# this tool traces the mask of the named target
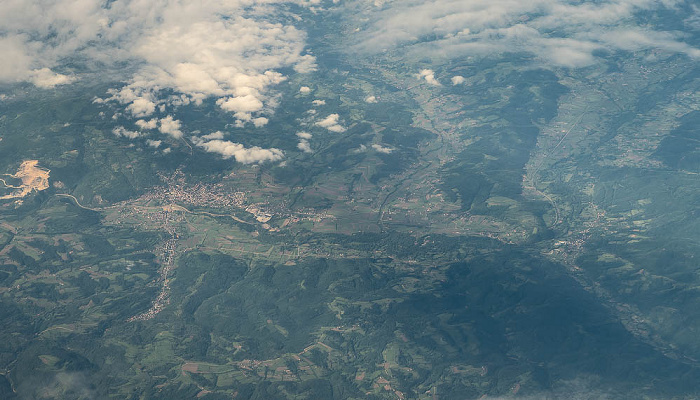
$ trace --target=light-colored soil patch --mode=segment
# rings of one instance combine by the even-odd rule
[[[20,186],[14,186],[7,184],[4,180],[0,179],[1,183],[5,185],[6,187],[16,189],[12,193],[0,197],[0,200],[12,199],[17,198],[22,198],[28,195],[35,190],[40,191],[47,189],[49,186],[49,178],[50,170],[38,167],[38,160],[28,160],[23,162],[22,163],[17,171],[14,175],[6,174],[6,175],[16,179],[20,179],[22,182]]]
[[[197,373],[198,371],[198,364],[196,363],[187,363],[182,366],[182,371],[187,372],[193,373]]]

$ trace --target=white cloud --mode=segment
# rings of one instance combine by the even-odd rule
[[[366,103],[377,103],[378,100],[377,99],[375,96],[368,96],[365,100]]]
[[[29,49],[26,43],[26,37],[19,35],[0,36],[0,54],[3,54],[0,58],[0,81],[12,82],[31,79],[31,71],[32,57],[28,53]],[[0,5],[0,10],[2,10],[3,5]]]
[[[243,96],[224,98],[218,100],[217,103],[221,108],[227,111],[233,112],[236,117],[242,120],[251,120],[251,112],[256,112],[262,110],[263,104],[259,98],[252,94],[248,94]]]
[[[385,147],[378,144],[372,144],[371,148],[380,153],[389,154],[395,150],[389,147]]]
[[[302,86],[301,88],[300,86],[299,92],[302,94],[307,94],[311,92],[311,88],[310,88],[306,86]]]
[[[353,150],[352,153],[362,153],[366,151],[367,151],[367,146],[363,144],[361,144],[358,148]]]
[[[631,49],[638,50],[659,49],[700,59],[699,51],[684,41],[683,32],[661,32],[636,17],[642,12],[663,10],[684,3],[684,0],[608,0],[594,1],[542,0],[397,0],[386,3],[379,11],[375,7],[363,6],[357,1],[352,2],[358,23],[366,20],[364,29],[357,34],[355,51],[379,53],[389,49],[403,48],[401,53],[428,58],[446,59],[473,56],[497,56],[503,53],[530,53],[546,64],[567,67],[582,67],[596,62],[595,51],[601,49],[613,51]],[[691,18],[686,24],[692,28],[693,22]]]
[[[201,136],[201,139],[205,140],[222,139],[224,138],[224,133],[220,131],[218,131],[205,135]]]
[[[181,122],[179,120],[175,120],[172,116],[169,115],[159,120],[159,130],[161,133],[168,134],[177,139],[181,138],[183,136],[183,132],[180,130],[181,126]]]
[[[432,85],[439,86],[441,86],[440,82],[436,80],[434,73],[434,71],[430,69],[423,69],[419,72],[418,77],[419,79],[423,79],[427,82]]]
[[[269,122],[268,118],[262,117],[257,117],[259,118],[254,118],[252,121],[254,126],[257,127],[261,127],[267,125],[268,121]]]
[[[308,153],[312,153],[313,151],[308,140],[303,139],[298,143],[297,148],[303,152]]]
[[[332,132],[339,133],[346,131],[346,128],[345,128],[340,125],[336,124],[337,125],[334,125],[327,127],[328,130]]]
[[[63,85],[68,84],[74,82],[77,78],[73,76],[69,76],[56,73],[52,71],[48,68],[43,68],[31,71],[29,79],[35,86],[42,88],[52,88],[59,85]]]
[[[315,57],[309,54],[306,54],[299,57],[297,61],[293,66],[294,72],[303,73],[308,73],[316,71],[317,67],[316,61]]]
[[[73,81],[74,77],[58,74],[53,71],[61,59],[71,57],[71,62],[85,53],[85,45],[90,41],[99,42],[99,34],[103,28],[100,22],[106,10],[101,7],[102,2],[98,0],[5,0],[0,2],[0,69],[0,82],[29,81],[42,88],[48,88]]]
[[[700,49],[690,48],[685,44],[675,40],[674,36],[669,33],[663,32],[648,32],[638,29],[617,29],[619,30],[602,35],[602,39],[609,45],[625,50],[632,51],[636,51],[648,48],[660,48],[675,52],[684,53],[695,58],[700,58]]]
[[[313,100],[312,103],[315,106],[319,106],[324,105],[326,104],[325,100]]]
[[[202,147],[205,151],[222,155],[225,158],[234,158],[237,162],[245,164],[261,163],[280,160],[284,157],[284,153],[280,150],[275,148],[265,149],[255,146],[256,147],[247,148],[241,144],[228,141],[218,140],[213,140],[209,141],[196,143],[197,147]]]
[[[213,98],[226,110],[233,112],[237,118],[246,121],[272,110],[276,105],[273,87],[287,78],[277,71],[289,67],[300,73],[315,71],[315,57],[306,53],[304,32],[287,23],[276,22],[287,11],[277,5],[288,3],[303,3],[298,0],[202,0],[195,3],[172,0],[116,0],[108,2],[101,0],[5,0],[0,3],[0,82],[29,81],[40,87],[51,87],[72,82],[79,76],[64,75],[56,72],[76,65],[85,70],[122,77],[111,73],[110,68],[127,75],[127,84],[110,92],[108,100],[117,101],[134,117],[141,118],[151,115],[157,110],[164,113],[170,108],[190,104],[200,104],[204,99]]]
[[[683,24],[690,30],[700,31],[700,7],[694,5],[692,8],[693,11],[691,15],[686,18]]]
[[[138,132],[129,130],[121,126],[117,127],[115,127],[112,131],[116,136],[129,138],[130,139],[134,139],[142,135]]]
[[[133,100],[126,108],[134,117],[145,117],[151,115],[155,110],[156,104],[152,101],[144,97],[138,97]]]
[[[162,143],[162,141],[160,140],[155,140],[147,139],[146,141],[147,145],[151,147],[158,148]]]
[[[324,119],[320,121],[316,122],[316,125],[323,127],[332,132],[341,133],[339,132],[343,132],[347,129],[339,124],[339,114],[331,114]]]
[[[154,118],[155,119],[147,120],[149,121],[143,120],[137,120],[135,123],[139,128],[151,130],[156,128],[157,126],[158,120]]]
[[[312,138],[312,134],[304,131],[303,131],[296,133],[296,136],[302,139],[307,139],[307,140]]]
[[[451,81],[454,86],[462,84],[466,82],[466,79],[462,76],[456,75],[451,78]]]

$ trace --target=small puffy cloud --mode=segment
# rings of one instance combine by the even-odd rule
[[[296,133],[296,136],[302,139],[307,139],[307,140],[312,138],[312,134],[304,131],[303,131]]]
[[[219,154],[225,158],[233,158],[238,162],[244,164],[255,164],[280,160],[284,157],[284,153],[280,150],[275,148],[265,149],[255,146],[256,147],[247,148],[241,144],[216,139],[218,140],[204,141],[195,144],[202,148],[207,152]]]
[[[161,133],[168,134],[175,138],[181,138],[184,133],[180,130],[181,124],[179,120],[175,120],[172,116],[169,115],[159,120],[159,130]]]
[[[592,65],[595,61],[593,51],[600,47],[586,41],[582,41],[571,39],[551,39],[547,47],[544,47],[536,52],[540,57],[548,62],[561,67],[576,68]]]
[[[434,71],[430,69],[423,69],[419,72],[418,77],[419,79],[423,79],[428,83],[432,85],[439,86],[441,86],[440,82],[436,80],[434,73]]]
[[[140,133],[135,131],[131,131],[121,126],[118,127],[115,127],[112,131],[116,136],[121,137],[125,137],[130,139],[134,139],[142,135]]]
[[[378,100],[377,99],[375,96],[368,96],[365,100],[366,103],[377,103]]]
[[[352,153],[362,153],[367,151],[367,146],[363,144],[361,144],[358,148],[353,150]]]
[[[312,103],[315,106],[319,106],[324,105],[326,104],[325,100],[313,100]]]
[[[332,114],[322,120],[317,122],[316,121],[316,125],[325,128],[330,131],[338,133],[343,132],[347,129],[339,124],[339,114]]]
[[[296,60],[296,64],[293,67],[294,71],[300,73],[309,73],[317,70],[316,58],[311,55],[307,54],[301,56]]]
[[[377,152],[385,154],[389,154],[395,150],[389,147],[385,147],[378,144],[372,144],[372,149],[373,149]]]
[[[156,108],[156,104],[152,101],[146,98],[142,97],[138,97],[131,102],[126,108],[134,117],[146,117],[154,113]]]
[[[48,68],[37,69],[31,72],[29,80],[36,86],[42,88],[52,88],[59,85],[63,85],[71,83],[75,81],[76,77],[59,74],[52,71]]]
[[[220,131],[218,131],[205,135],[201,136],[201,139],[206,140],[223,139],[224,137],[224,133]]]
[[[339,133],[346,131],[346,130],[347,129],[342,126],[337,124],[327,127],[327,128],[329,131]]]
[[[148,120],[148,121],[141,119],[136,121],[135,123],[139,128],[151,130],[156,128],[157,126],[158,120],[154,118],[155,119]]]
[[[456,75],[451,78],[451,81],[454,86],[463,84],[467,81],[466,80],[463,76]]]
[[[267,125],[268,121],[269,122],[268,118],[263,117],[260,117],[252,119],[252,122],[255,127],[261,127]]]
[[[147,139],[146,141],[147,145],[151,147],[158,148],[162,143],[162,141],[160,140],[155,140]]]
[[[312,153],[313,151],[308,140],[303,139],[298,143],[297,148],[303,152],[308,153]]]
[[[236,117],[237,118],[244,121],[248,121],[252,119],[251,113],[261,111],[263,108],[263,103],[259,98],[252,94],[248,94],[242,96],[226,98],[227,99],[218,99],[217,104],[224,110],[233,112]]]
[[[310,88],[306,86],[302,86],[301,88],[300,86],[299,92],[302,94],[307,94],[311,92],[311,88]]]

